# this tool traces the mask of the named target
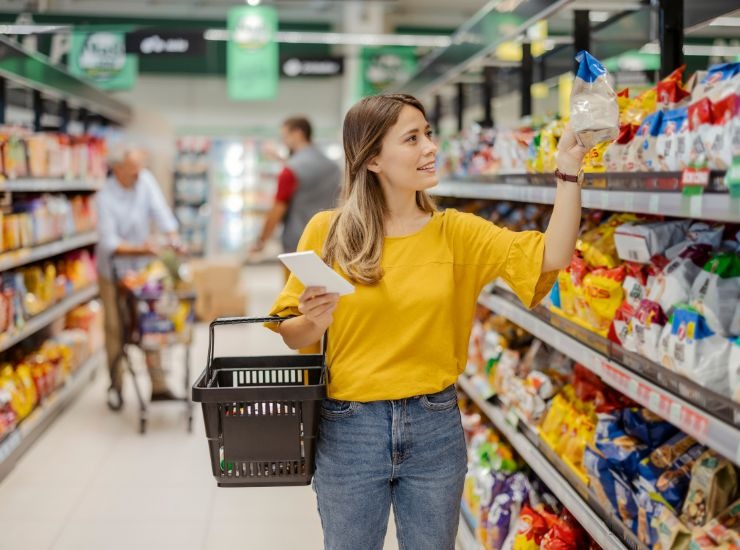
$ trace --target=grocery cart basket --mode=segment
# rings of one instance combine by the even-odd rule
[[[184,346],[183,382],[186,395],[190,385],[190,350],[193,333],[193,319],[192,312],[196,296],[194,292],[154,287],[132,288],[125,283],[126,277],[140,270],[157,258],[155,255],[112,255],[113,279],[116,292],[116,302],[120,325],[122,347],[114,363],[131,376],[139,408],[139,430],[143,435],[146,431],[148,416],[148,405],[140,388],[130,353],[130,346],[138,348],[143,352],[152,351],[166,352],[177,346]],[[173,330],[171,322],[157,310],[181,307],[181,303],[189,313],[183,320],[184,328],[177,334],[169,334]],[[193,417],[191,400],[186,396],[177,398],[185,407],[186,426],[188,431],[192,431],[192,421]]]
[[[233,357],[214,357],[214,330],[216,326],[226,325],[280,322],[286,320],[278,317],[252,318],[218,318],[210,324],[209,344],[207,366],[194,385],[192,391],[193,400],[202,404],[213,475],[220,487],[290,486],[310,484],[314,470],[314,457],[321,402],[326,396],[326,370],[324,354],[308,355]]]

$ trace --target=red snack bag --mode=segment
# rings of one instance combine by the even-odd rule
[[[563,510],[559,517],[552,514],[543,514],[550,528],[543,538],[540,547],[541,550],[578,550],[588,546],[587,542],[588,538],[585,531],[572,516],[567,510]]]

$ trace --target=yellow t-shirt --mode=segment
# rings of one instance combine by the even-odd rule
[[[535,231],[515,232],[501,228],[477,216],[450,209],[436,213],[423,229],[410,236],[385,238],[382,262],[385,277],[375,286],[355,285],[355,293],[341,297],[328,332],[327,362],[330,371],[328,394],[333,399],[364,402],[401,399],[440,391],[454,382],[466,366],[469,339],[478,296],[486,284],[499,276],[504,279],[527,307],[533,307],[545,296],[555,282],[557,271],[540,276],[544,247],[544,234]],[[314,250],[320,257],[333,213],[327,210],[318,214],[308,223],[298,246],[298,251]],[[282,317],[298,314],[298,299],[305,287],[292,274],[270,313]]]

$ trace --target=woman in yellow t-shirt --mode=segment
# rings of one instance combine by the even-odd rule
[[[568,129],[562,137],[557,160],[559,171],[555,206],[547,232],[511,232],[478,217],[453,210],[438,211],[425,191],[437,184],[435,157],[437,150],[422,104],[409,95],[381,95],[363,99],[346,114],[343,133],[347,177],[342,206],[335,211],[319,213],[308,223],[297,250],[313,250],[356,286],[355,294],[339,297],[319,288],[306,288],[292,275],[273,307],[272,315],[295,316],[276,327],[289,347],[296,349],[316,344],[328,329],[329,398],[322,403],[314,482],[327,550],[381,549],[393,505],[400,548],[411,550],[453,550],[467,460],[454,383],[465,367],[468,342],[477,298],[485,284],[501,276],[529,308],[546,296],[559,270],[569,264],[579,227],[581,205],[579,184],[575,182],[585,152]]]

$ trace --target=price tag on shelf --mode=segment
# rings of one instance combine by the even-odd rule
[[[652,411],[657,413],[661,412],[661,400],[660,396],[657,392],[651,391],[649,395],[648,406]]]
[[[516,430],[518,428],[519,418],[514,409],[509,409],[506,414],[505,418],[506,422]]]
[[[689,202],[690,208],[689,207],[691,217],[697,217],[701,216],[702,212],[702,206],[703,196],[701,195],[690,196]]]
[[[639,385],[638,381],[633,379],[629,379],[627,386],[628,391],[630,396],[634,398],[639,398]]]
[[[650,195],[648,209],[649,213],[654,214],[659,212],[659,206],[660,198],[659,194],[655,193],[651,193]]]
[[[681,415],[682,407],[679,403],[671,402],[669,412],[669,418],[670,422],[674,424],[675,426],[680,427],[681,425]]]
[[[598,194],[599,198],[599,205],[601,209],[607,209],[609,202],[609,198],[608,193],[604,190],[597,190],[599,191],[594,191]]]

